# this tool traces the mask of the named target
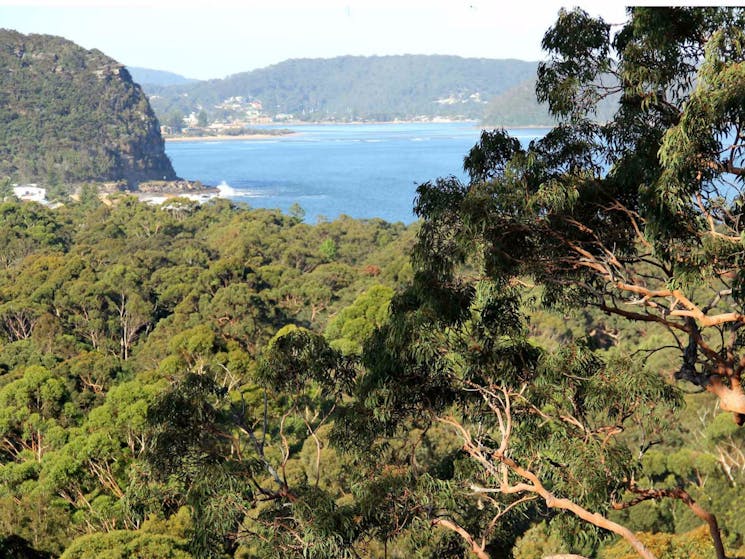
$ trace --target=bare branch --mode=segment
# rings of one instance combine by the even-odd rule
[[[479,545],[465,529],[456,523],[446,518],[437,518],[432,521],[432,526],[441,526],[450,530],[458,534],[469,546],[472,553],[479,559],[490,559],[489,555],[484,551],[484,547]]]

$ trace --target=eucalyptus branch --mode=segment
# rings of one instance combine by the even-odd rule
[[[259,460],[280,489],[279,493],[265,492],[270,495],[286,497],[292,500],[296,499],[290,491],[283,472],[284,481],[280,476],[278,472],[266,456],[263,441],[259,441],[256,436],[253,428],[246,425],[244,411],[240,414],[235,414],[234,417],[235,424],[239,431],[248,437],[252,444]],[[241,409],[245,411],[245,400]],[[285,459],[281,465],[284,471]],[[259,484],[255,484],[261,489]],[[287,454],[289,455],[289,449]]]
[[[431,522],[433,526],[441,526],[456,533],[469,545],[470,549],[478,559],[490,559],[488,554],[484,550],[485,545],[480,546],[466,530],[455,522],[446,518],[436,518]]]
[[[631,500],[626,502],[616,502],[612,503],[612,508],[619,510],[627,509],[647,500],[659,500],[663,498],[673,498],[681,501],[699,518],[707,523],[715,548],[717,559],[726,559],[726,557],[716,517],[711,513],[702,507],[684,490],[680,488],[666,489],[639,489],[632,480],[628,489],[637,496]]]
[[[320,482],[320,471],[321,455],[322,445],[319,439],[314,430],[308,421],[304,417],[303,420],[305,424],[308,432],[310,436],[314,439],[316,446],[316,477],[315,486],[318,487]]]
[[[697,204],[709,226],[708,234],[717,238],[737,244],[741,243],[741,239],[740,236],[728,235],[718,232],[716,228],[713,215],[705,208],[702,197],[700,193],[696,193],[696,198]]]
[[[286,465],[289,459],[290,453],[289,443],[284,433],[284,427],[286,419],[288,418],[293,408],[289,408],[283,415],[280,422],[280,429],[279,433],[282,441],[282,458],[281,467],[284,487],[287,487]]]
[[[502,439],[499,450],[485,454],[485,448],[479,443],[474,441],[468,429],[461,423],[452,417],[436,417],[437,420],[453,427],[463,439],[463,449],[482,466],[485,470],[498,479],[501,477],[499,492],[506,495],[527,493],[542,498],[548,507],[567,511],[601,528],[609,530],[626,539],[639,555],[645,559],[655,559],[655,557],[630,530],[597,513],[591,512],[569,499],[557,497],[543,485],[537,474],[531,470],[523,467],[507,455],[511,432],[507,426],[511,424],[511,414],[509,406],[505,406],[504,412],[505,420],[501,429]],[[508,472],[512,472],[524,481],[513,483],[509,481]],[[464,533],[460,535],[469,542],[474,540],[468,533],[468,539]],[[509,396],[505,389],[504,393],[509,403]],[[473,550],[479,549],[478,545]]]

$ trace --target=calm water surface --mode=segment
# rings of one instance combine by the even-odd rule
[[[306,210],[306,221],[314,222],[321,215],[333,220],[342,213],[357,218],[378,218],[409,223],[415,220],[412,209],[417,184],[443,176],[454,175],[463,179],[462,163],[467,151],[479,140],[480,130],[476,123],[423,123],[417,124],[313,125],[290,127],[296,134],[264,140],[197,141],[167,143],[166,150],[179,176],[213,186],[221,185],[223,195],[253,207],[278,208],[286,212],[296,202]],[[524,142],[546,134],[545,129],[512,129],[512,133]]]

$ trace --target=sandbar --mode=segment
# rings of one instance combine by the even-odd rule
[[[294,131],[293,133],[283,134],[257,134],[235,135],[221,135],[199,136],[164,136],[164,140],[167,142],[178,142],[201,141],[217,141],[240,140],[258,140],[279,139],[290,136],[297,135]]]

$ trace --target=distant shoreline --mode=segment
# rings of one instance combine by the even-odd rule
[[[189,136],[165,136],[163,137],[166,142],[178,142],[201,141],[215,141],[238,140],[256,140],[277,139],[289,136],[294,136],[298,134],[297,132],[290,132],[292,133],[280,134],[254,134],[232,135]]]
[[[387,121],[361,121],[341,122],[323,121],[311,122],[307,121],[289,122],[283,123],[283,126],[289,126],[301,129],[306,126],[347,126],[372,125],[419,124],[433,125],[442,124],[454,124],[458,123],[469,125],[476,129],[483,130],[489,130],[501,128],[508,129],[543,129],[550,128],[554,126],[537,124],[525,125],[509,125],[488,123],[482,123],[476,120],[444,119],[439,119],[435,121],[401,120]],[[279,139],[285,137],[293,137],[304,133],[301,131],[294,131],[283,134],[252,134],[230,135],[196,136],[163,136],[166,142],[219,141],[240,140],[258,140]]]
[[[513,129],[550,129],[556,125],[544,124],[530,124],[524,125],[484,123],[478,120],[442,119],[429,121],[413,120],[377,121],[328,122],[297,122],[287,123],[287,126],[322,125],[364,125],[397,124],[423,124],[427,125],[448,124],[461,124],[470,125],[474,128],[483,129],[494,129],[498,128]]]

